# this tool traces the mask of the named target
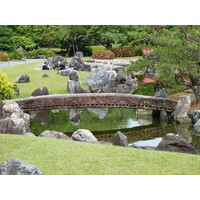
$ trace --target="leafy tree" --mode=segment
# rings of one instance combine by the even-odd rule
[[[87,40],[87,36],[86,38],[89,28],[90,30],[90,26],[82,25],[62,25],[59,32],[60,40],[60,41],[62,45],[61,47],[64,49],[67,49],[68,56],[73,49],[73,47],[77,46],[81,46],[78,44],[82,44],[80,45],[84,46],[83,43],[85,43],[85,47],[88,43],[86,42]]]
[[[13,35],[13,31],[12,27],[5,25],[1,25],[0,28],[0,50],[7,51],[11,51],[15,49],[15,45]]]
[[[173,76],[177,84],[187,86],[193,90],[198,102],[200,101],[200,49],[200,26],[175,26],[170,29],[164,28],[161,31],[152,33],[151,39],[153,40],[154,46],[155,51],[145,56],[144,60],[142,60],[132,64],[133,65],[129,67],[129,71],[131,69],[153,68],[157,71],[160,76],[165,77]]]
[[[33,42],[31,38],[28,38],[24,36],[14,36],[14,38],[15,44],[17,48],[21,46],[22,47],[27,50],[27,51],[32,50],[36,47],[37,44]]]

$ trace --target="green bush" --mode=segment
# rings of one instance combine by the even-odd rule
[[[10,60],[19,60],[23,58],[24,56],[24,55],[20,50],[16,50],[12,52],[10,52],[8,53]]]
[[[115,54],[115,57],[133,57],[135,54],[134,49],[131,47],[116,47],[118,48],[113,48],[109,49]]]
[[[106,48],[104,46],[100,45],[98,46],[88,46],[86,47],[91,48],[92,53],[99,50],[105,50]]]
[[[35,58],[39,55],[45,55],[45,58],[47,58],[51,57],[55,55],[54,51],[47,49],[36,49],[38,50],[33,50],[28,52],[28,58]]]
[[[1,52],[0,53],[0,61],[6,61],[4,62],[9,61],[9,57],[7,53]]]
[[[15,93],[14,89],[14,85],[13,83],[9,81],[8,76],[0,71],[0,100],[9,99],[13,98]]]
[[[36,42],[35,44],[31,38],[28,38],[24,36],[14,36],[15,43],[17,47],[21,47],[20,46],[22,47],[27,51],[33,50],[36,46]]]
[[[109,50],[98,50],[94,52],[93,51],[92,58],[97,59],[114,59],[115,57],[113,52]]]

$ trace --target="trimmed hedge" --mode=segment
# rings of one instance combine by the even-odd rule
[[[109,50],[98,50],[94,52],[93,51],[92,58],[97,59],[114,59],[115,57],[115,56],[113,52]]]
[[[115,48],[109,49],[114,53],[115,57],[131,57],[135,56],[135,53],[133,48],[131,47],[119,47]]]
[[[38,50],[33,50],[28,52],[28,58],[35,58],[39,55],[45,55],[45,58],[47,58],[51,57],[55,55],[54,51],[47,49],[36,49]]]
[[[9,57],[7,53],[0,52],[0,61],[6,61],[4,62],[9,61]]]

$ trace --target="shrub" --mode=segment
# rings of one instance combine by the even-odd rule
[[[113,51],[116,58],[117,57],[131,57],[135,55],[134,49],[131,47],[118,47],[116,48],[112,48],[111,51]]]
[[[12,52],[7,53],[9,54],[10,61],[11,60],[19,60],[23,58],[24,56],[24,55],[20,50],[16,50]]]
[[[106,48],[104,46],[100,45],[98,46],[86,46],[90,48],[91,48],[92,52],[92,53],[99,50],[105,50]]]
[[[143,55],[144,56],[152,52],[154,52],[154,49],[148,48],[140,50],[142,51]]]
[[[94,52],[93,51],[92,58],[97,59],[114,59],[115,57],[113,52],[109,50],[98,50]]]
[[[28,38],[24,36],[14,36],[15,43],[17,47],[21,47],[20,46],[22,47],[27,51],[33,50],[36,46],[36,42],[35,44],[31,38]]]
[[[15,93],[14,88],[14,84],[11,82],[9,80],[6,74],[5,74],[1,72],[0,73],[0,100],[9,99],[13,98]]]
[[[0,52],[0,61],[9,61],[9,57],[7,53]]]
[[[28,58],[35,58],[39,55],[45,55],[46,58],[51,57],[55,55],[54,51],[47,49],[36,49],[38,50],[33,50],[28,52]]]

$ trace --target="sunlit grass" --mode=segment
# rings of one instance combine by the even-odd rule
[[[187,154],[166,152],[128,148],[95,144],[77,142],[59,139],[45,138],[24,136],[0,134],[0,163],[1,163],[11,158],[17,158],[23,161],[36,166],[45,174],[128,174],[195,174],[200,174],[200,156]]]

